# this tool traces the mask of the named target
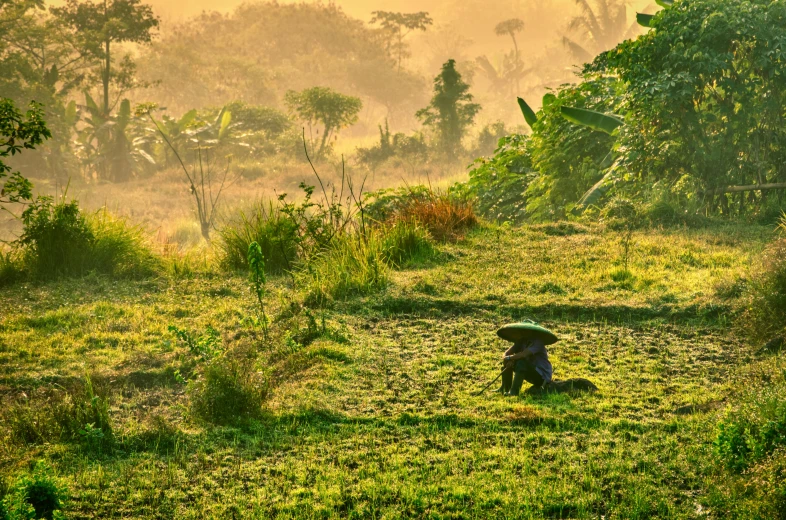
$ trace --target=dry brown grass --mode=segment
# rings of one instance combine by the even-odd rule
[[[478,223],[472,204],[468,201],[458,200],[446,193],[429,190],[426,197],[412,197],[401,209],[396,216],[396,220],[416,221],[427,228],[433,239],[444,242],[454,242],[463,238],[466,232]]]
[[[106,207],[109,212],[147,230],[161,245],[176,244],[181,251],[199,244],[201,239],[192,198],[181,171],[173,168],[159,172],[150,177],[119,184],[100,182],[88,183],[79,178],[72,178],[69,183],[67,197],[77,199],[84,210],[93,211]],[[217,226],[221,226],[240,209],[249,207],[261,200],[275,200],[278,194],[286,193],[295,200],[301,195],[300,182],[318,186],[317,180],[306,162],[278,160],[255,164],[261,175],[252,179],[240,177],[222,193]],[[365,177],[364,192],[408,184],[421,184],[425,179],[421,172],[412,173],[408,168],[388,168],[373,173],[347,163],[345,172],[359,182]],[[341,184],[341,163],[322,162],[316,166],[328,191],[333,183],[339,191]],[[21,232],[21,223],[0,214],[0,240],[13,241]],[[43,195],[61,195],[65,183],[31,177],[37,193]],[[446,179],[457,180],[456,175],[466,175],[458,169],[442,172],[425,172],[437,183]]]

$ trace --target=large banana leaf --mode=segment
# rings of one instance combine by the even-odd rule
[[[197,109],[193,109],[186,113],[177,121],[177,125],[181,131],[185,129],[186,126],[194,121],[198,114]]]
[[[92,113],[93,112],[98,112],[99,110],[97,104],[89,94],[89,93],[85,92],[85,95],[86,105]]]
[[[116,118],[117,123],[121,128],[124,131],[129,122],[131,118],[131,105],[129,99],[125,99],[121,102]]]
[[[226,134],[229,127],[231,123],[232,116],[230,111],[226,110],[222,110],[223,114],[221,120],[218,132],[218,139],[221,140]]]
[[[656,3],[662,7],[666,8],[670,7],[674,4],[674,0],[656,0]]]
[[[604,177],[589,189],[583,196],[574,208],[572,212],[575,215],[580,215],[588,207],[597,203],[609,190],[613,185],[615,169],[611,168],[604,176]]]
[[[572,107],[560,106],[561,113],[566,119],[576,124],[589,127],[591,129],[604,132],[611,135],[617,128],[623,124],[623,120],[620,116],[612,114],[606,114],[590,110]]]
[[[71,127],[75,125],[77,121],[77,107],[76,102],[72,100],[68,104],[65,108],[64,117],[64,121],[67,126]]]
[[[655,15],[642,13],[637,13],[636,17],[637,21],[641,26],[649,28],[651,27],[651,23]]]
[[[531,128],[538,120],[537,116],[528,104],[520,97],[518,97],[517,100],[524,117]]]

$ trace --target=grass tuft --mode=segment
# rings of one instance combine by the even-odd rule
[[[786,337],[786,238],[779,238],[768,247],[763,254],[759,272],[750,281],[747,286],[748,290],[747,297],[744,301],[744,311],[742,315],[741,324],[751,338],[757,341],[768,341],[778,336]]]
[[[221,265],[225,268],[236,270],[248,270],[248,246],[255,241],[259,244],[263,252],[267,272],[273,274],[291,270],[298,256],[296,240],[298,226],[290,217],[283,213],[271,202],[258,202],[250,213],[242,212],[233,220],[220,230],[220,240],[218,244]]]
[[[20,270],[34,278],[45,279],[74,276],[82,276],[91,272],[126,278],[139,278],[149,276],[158,270],[159,262],[148,246],[147,240],[141,228],[128,225],[125,220],[114,217],[105,209],[86,216],[80,209],[76,201],[54,203],[46,198],[36,202],[24,219],[24,232],[15,244],[21,259]],[[9,264],[8,258],[3,264]]]
[[[368,295],[385,288],[389,282],[389,269],[385,257],[384,242],[380,232],[371,231],[366,238],[360,233],[352,233],[339,235],[333,238],[330,249],[320,254],[297,274],[299,283],[305,290],[305,303],[310,306],[318,306],[327,304],[332,300],[342,300],[354,295]]]
[[[404,205],[396,217],[399,220],[418,222],[427,228],[433,238],[441,242],[455,242],[464,237],[466,231],[477,225],[478,221],[471,203],[466,201],[460,200],[446,193],[441,193],[430,190],[426,198],[414,197]]]
[[[390,226],[381,230],[383,255],[384,260],[395,267],[401,267],[412,262],[421,262],[429,260],[435,257],[437,252],[427,229],[417,221],[399,221]]]
[[[261,374],[253,371],[247,362],[223,356],[206,365],[200,379],[192,384],[190,391],[191,411],[195,416],[210,423],[222,425],[237,425],[259,417],[262,411],[262,406],[268,396],[269,390],[268,384]]]

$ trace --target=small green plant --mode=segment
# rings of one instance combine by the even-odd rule
[[[630,273],[629,267],[631,254],[633,247],[633,234],[640,224],[641,216],[637,206],[631,201],[621,198],[615,198],[606,205],[602,212],[602,217],[606,221],[609,228],[619,233],[619,237],[620,245],[622,250],[621,259],[622,268],[624,272]]]
[[[730,413],[719,422],[714,443],[716,453],[727,467],[735,471],[742,471],[752,464],[765,458],[786,444],[786,400],[783,396],[784,380],[770,382],[766,388],[754,390],[742,400],[740,408]]]
[[[251,288],[256,297],[259,308],[260,316],[258,320],[263,330],[265,338],[267,340],[268,328],[268,318],[265,311],[264,300],[266,290],[265,259],[260,245],[256,242],[253,242],[249,245],[247,259],[248,257],[249,272]]]
[[[46,519],[50,520],[64,518],[61,511],[64,503],[67,498],[67,488],[59,483],[52,469],[43,462],[38,462],[31,473],[21,476],[16,482],[3,502],[8,520]]]
[[[224,350],[221,335],[217,330],[210,326],[206,328],[204,333],[198,336],[172,325],[168,327],[170,333],[174,334],[176,338],[185,344],[191,354],[198,357],[201,362],[209,363],[222,354]]]

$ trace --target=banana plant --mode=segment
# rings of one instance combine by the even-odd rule
[[[192,109],[178,119],[166,115],[162,115],[161,120],[155,123],[157,128],[166,139],[177,149],[184,150],[191,139],[189,132],[194,126],[198,124],[197,119],[198,113],[196,109]],[[172,151],[170,147],[162,143],[164,159],[166,166],[169,166]]]
[[[145,129],[133,128],[134,117],[131,112],[131,106],[129,100],[123,100],[115,115],[108,115],[101,109],[89,94],[85,92],[85,104],[80,106],[84,125],[77,133],[77,149],[86,167],[91,168],[98,178],[118,182],[128,181],[134,173],[144,164],[155,165],[155,161],[147,149],[153,144],[152,134]]]
[[[225,106],[219,112],[214,121],[192,129],[186,132],[193,140],[198,140],[201,144],[209,146],[217,146],[233,144],[243,146],[248,146],[238,140],[246,135],[236,135],[233,131],[238,127],[238,123],[232,124],[232,112]]]
[[[637,13],[636,19],[639,24],[644,27],[651,28],[652,26],[652,22],[655,16],[654,14]],[[674,0],[656,0],[656,3],[662,7],[666,8],[670,7],[674,4]]]
[[[623,118],[615,114],[608,114],[586,109],[565,106],[561,106],[560,110],[563,117],[572,123],[588,127],[594,130],[603,132],[612,135],[615,130],[624,124]]]

